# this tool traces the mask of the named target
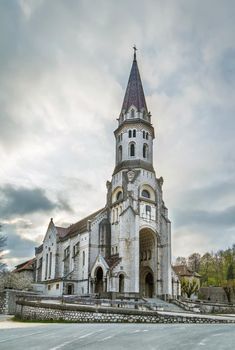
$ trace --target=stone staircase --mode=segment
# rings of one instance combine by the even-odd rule
[[[156,310],[156,309],[165,311],[176,312],[184,312],[185,310],[179,306],[172,303],[167,302],[158,298],[144,298],[144,299],[147,303],[149,309],[152,310]]]

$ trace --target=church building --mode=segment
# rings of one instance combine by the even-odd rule
[[[81,295],[93,295],[97,294],[104,297],[117,297],[122,296],[151,298],[156,297],[167,299],[178,296],[180,287],[178,279],[171,266],[171,223],[168,217],[168,210],[163,200],[163,177],[157,178],[153,165],[153,144],[155,137],[155,132],[151,120],[151,114],[147,106],[136,58],[136,50],[134,47],[134,57],[117,127],[114,132],[116,153],[115,166],[111,181],[107,181],[107,198],[105,207],[66,228],[57,226],[51,219],[42,245],[36,248],[36,282],[45,294],[54,295],[70,294]]]

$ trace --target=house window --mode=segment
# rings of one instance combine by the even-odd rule
[[[131,118],[134,118],[135,116],[135,112],[133,108],[131,111]]]
[[[132,136],[132,130],[129,130],[128,135],[130,139]]]
[[[148,131],[146,134],[146,140],[148,140],[149,136]]]
[[[48,285],[48,290],[51,290],[51,285]]]
[[[45,279],[47,279],[48,269],[48,252],[46,255],[46,261],[45,274]]]
[[[73,247],[73,257],[75,257],[79,252],[79,250],[80,242],[76,243]]]
[[[135,145],[136,144],[132,143],[130,145],[130,156],[133,157],[135,156]]]
[[[146,217],[147,219],[151,219],[151,206],[147,205],[146,206]]]
[[[119,191],[117,194],[116,201],[117,199],[117,201],[122,199],[122,191]]]
[[[70,247],[68,246],[64,251],[64,259],[68,258],[70,254]]]
[[[119,146],[118,151],[118,160],[119,162],[122,161],[122,146]]]
[[[85,252],[83,250],[83,267],[85,264]]]
[[[145,131],[143,131],[143,137],[145,140]]]
[[[58,291],[59,287],[59,283],[56,284],[56,288]]]
[[[52,252],[50,252],[49,259],[49,279],[51,277],[52,263]]]
[[[149,145],[145,144],[143,146],[143,158],[148,158],[148,146]]]
[[[136,130],[133,130],[133,138],[137,137],[136,136]]]

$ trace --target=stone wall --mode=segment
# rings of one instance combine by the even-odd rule
[[[0,314],[4,314],[8,313],[6,311],[7,306],[6,297],[6,292],[0,292]]]
[[[14,315],[16,310],[16,301],[19,296],[24,296],[35,295],[39,295],[36,293],[25,291],[15,290],[11,289],[7,289],[0,293],[0,314],[10,314]]]
[[[199,291],[200,299],[209,300],[214,303],[216,302],[223,303],[228,303],[227,295],[222,287],[216,287],[213,286],[209,287],[201,287]],[[235,294],[234,292],[231,296],[231,300],[234,304],[235,302]]]
[[[205,314],[211,314],[215,313],[219,314],[223,313],[224,314],[235,314],[235,304],[208,302],[196,300],[196,301],[187,300],[181,299],[183,300],[175,300],[171,302],[179,306],[183,309],[187,311],[194,312],[199,312]]]
[[[54,304],[43,303],[19,300],[17,301],[16,316],[17,317],[23,320],[41,320],[62,321],[87,323],[85,322],[94,323],[169,323],[235,323],[235,320],[212,317],[193,315],[180,315],[166,314],[150,311],[143,311],[131,309],[106,308],[102,307],[97,308],[89,306],[76,305]]]

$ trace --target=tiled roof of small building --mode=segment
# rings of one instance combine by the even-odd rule
[[[12,271],[14,272],[18,272],[26,270],[33,270],[33,263],[35,262],[35,258],[34,258],[17,265],[15,270]]]
[[[171,267],[173,268],[173,269],[178,276],[183,277],[202,277],[196,272],[194,272],[189,269],[186,265],[176,265]]]

